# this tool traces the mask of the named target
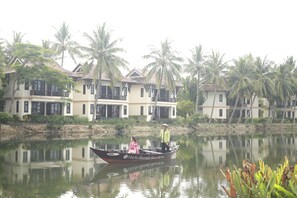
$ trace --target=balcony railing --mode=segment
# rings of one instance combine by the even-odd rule
[[[161,97],[160,97],[156,100],[158,101],[163,102],[176,102],[176,98]],[[152,97],[152,101],[155,101],[155,97]]]
[[[102,94],[104,95],[100,95],[98,98],[98,99],[102,99],[117,100],[126,100],[126,96],[114,95],[110,94],[108,95]]]
[[[65,97],[69,97],[69,92],[67,92],[59,90],[60,91],[52,90],[46,90],[48,91],[42,90],[30,90],[30,95],[45,96],[54,96]]]

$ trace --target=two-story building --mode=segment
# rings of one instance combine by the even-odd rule
[[[4,111],[16,115],[21,119],[26,115],[57,115],[72,116],[73,114],[72,108],[73,104],[72,103],[73,93],[68,91],[63,90],[59,88],[52,82],[48,82],[42,79],[33,79],[24,83],[20,83],[14,87],[18,89],[14,92],[13,87],[12,89],[14,75],[17,75],[13,69],[5,71],[5,75],[6,83],[5,81],[4,91],[5,107]],[[56,63],[52,63],[50,66],[54,69],[66,74],[70,76],[71,72],[62,68]],[[10,65],[23,63],[22,61],[15,57],[10,63]],[[30,67],[30,65],[27,66]]]
[[[73,71],[73,75],[75,79],[76,83],[76,89],[77,91],[73,93],[73,114],[83,117],[87,117],[89,121],[91,121],[95,112],[95,120],[113,118],[129,118],[129,104],[130,91],[131,84],[135,81],[132,81],[128,78],[123,77],[113,84],[108,76],[104,73],[102,74],[101,79],[101,89],[97,95],[97,84],[96,80],[93,75],[93,71],[86,72],[82,70],[82,65],[79,64]],[[95,100],[97,100],[96,105],[96,109],[95,106]]]
[[[156,81],[153,79],[147,81],[146,77],[142,70],[134,68],[125,76],[135,82],[131,83],[129,101],[129,116],[144,116],[146,120],[150,120],[152,115],[155,104],[155,100],[157,96],[157,92]],[[161,86],[159,96],[157,99],[157,103],[154,118],[159,119],[174,119],[177,117],[176,112],[176,105],[177,101],[176,97],[177,95],[178,89],[182,87],[181,85],[177,85],[174,91],[169,90],[164,82]]]

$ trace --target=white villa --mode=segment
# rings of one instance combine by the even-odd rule
[[[93,78],[93,72],[82,72],[82,65],[79,64],[72,72],[63,69],[57,64],[51,66],[73,78],[76,83],[75,87],[75,91],[66,92],[65,90],[60,90],[55,86],[41,79],[33,79],[29,82],[21,83],[13,96],[12,91],[12,79],[15,71],[10,71],[6,72],[6,79],[7,81],[4,93],[5,105],[4,111],[19,117],[22,121],[28,115],[57,115],[86,117],[90,122],[95,112],[95,120],[111,118],[127,118],[130,116],[136,116],[143,117],[144,120],[150,120],[153,110],[156,91],[156,83],[153,81],[145,82],[145,77],[140,70],[134,69],[127,75],[112,85],[110,79],[104,74],[102,74],[100,95],[96,95],[96,88],[97,84]],[[155,113],[155,118],[176,118],[176,100],[177,92],[181,85],[177,86],[174,92],[170,92],[163,83],[161,88]],[[21,60],[15,58],[11,64]],[[97,98],[97,104],[95,108],[95,102],[95,98]]]
[[[72,107],[73,109],[73,101],[72,103],[73,96],[73,92],[66,92],[65,90],[61,90],[54,85],[52,85],[45,81],[40,79],[32,79],[32,81],[19,84],[13,97],[12,85],[12,80],[15,74],[13,70],[11,71],[6,71],[5,77],[6,81],[6,85],[4,91],[5,107],[4,111],[16,115],[21,119],[23,119],[25,115],[59,115],[72,116],[73,114]],[[71,76],[71,72],[67,70],[62,69],[58,64],[54,65],[50,65],[54,68]],[[10,64],[15,64],[18,60],[18,62],[22,62],[18,58],[14,58]]]

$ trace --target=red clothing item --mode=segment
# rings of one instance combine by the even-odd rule
[[[138,143],[133,141],[132,141],[129,146],[129,148],[128,152],[130,153],[134,153],[139,154]]]

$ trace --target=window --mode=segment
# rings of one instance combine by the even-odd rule
[[[86,107],[85,104],[83,104],[82,109],[82,114],[85,114]]]
[[[144,113],[144,107],[142,105],[140,108],[140,115],[143,115]]]
[[[223,109],[219,109],[219,117],[223,117]]]
[[[92,84],[91,87],[91,94],[94,94],[94,84]]]
[[[32,102],[31,105],[32,105],[31,109],[31,113],[34,115],[44,115],[45,105],[45,103],[43,102]]]
[[[223,94],[219,94],[219,102],[223,102]]]
[[[66,113],[69,114],[70,114],[70,106],[71,108],[70,103],[67,103],[66,106]]]
[[[60,103],[47,103],[46,106],[47,109],[46,114],[49,115],[62,115],[62,104]]]
[[[127,106],[124,106],[124,115],[127,115]]]
[[[25,83],[25,87],[24,85],[25,89],[25,90],[29,90],[29,82],[27,80]]]
[[[66,160],[69,161],[70,159],[70,150],[68,148],[66,151]]]
[[[144,97],[144,88],[141,88],[141,97]]]
[[[18,162],[18,151],[15,151],[15,162]]]
[[[16,113],[20,112],[19,111],[19,101],[17,101],[16,104]]]
[[[24,112],[27,113],[28,111],[28,103],[29,105],[28,101],[24,101]]]
[[[127,87],[124,87],[123,91],[123,95],[126,96],[127,96]]]
[[[91,104],[90,107],[90,114],[93,114],[94,112],[94,104]]]
[[[25,151],[23,153],[23,163],[27,163],[28,161],[28,153],[29,152]]]
[[[151,106],[148,106],[148,114],[151,115],[152,113]]]
[[[223,148],[223,144],[220,140],[219,144],[219,148],[222,149]]]
[[[82,158],[85,158],[85,148],[82,148]]]
[[[175,115],[175,107],[173,107],[172,114],[174,117]]]
[[[83,94],[86,94],[86,85],[83,85]]]

